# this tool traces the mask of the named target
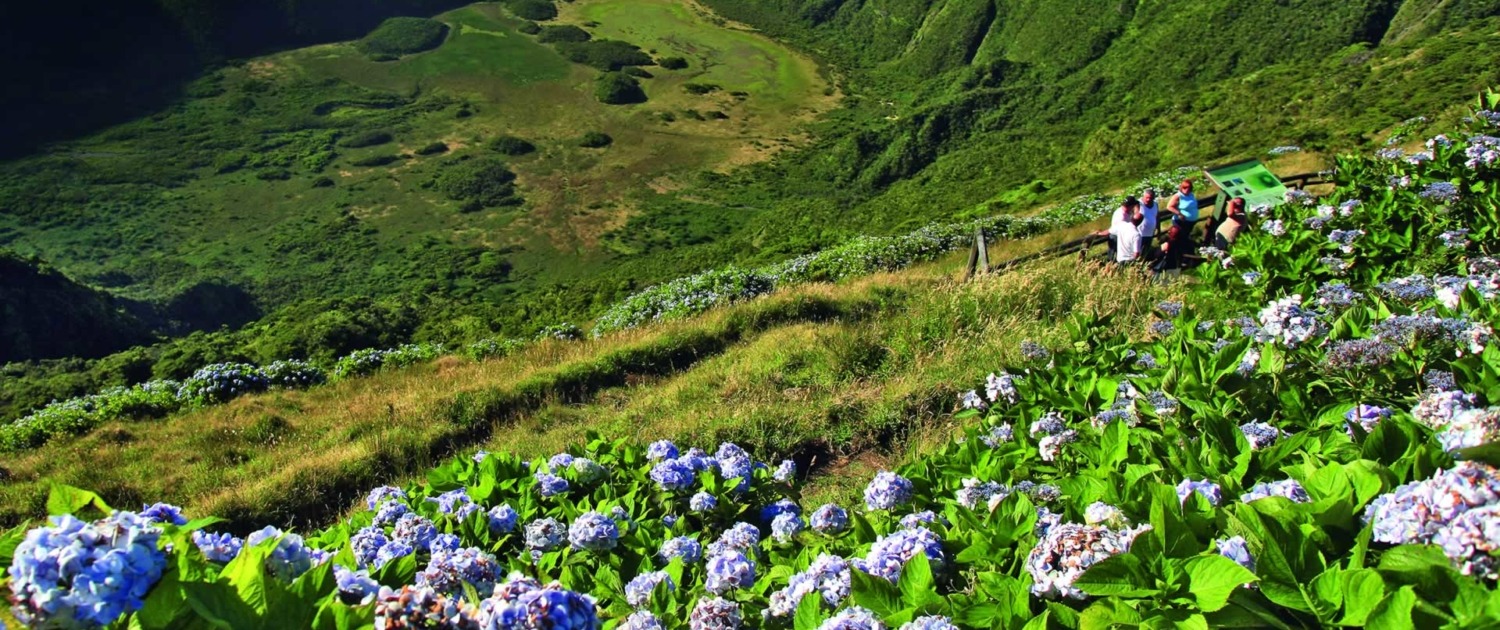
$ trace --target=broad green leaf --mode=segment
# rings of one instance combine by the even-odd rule
[[[225,566],[220,576],[234,591],[238,597],[243,602],[258,615],[264,615],[270,605],[269,597],[268,579],[274,579],[267,575],[264,565],[265,560],[272,551],[264,546],[251,547],[247,545],[241,551],[239,555]]]
[[[1368,617],[1375,609],[1385,595],[1385,585],[1377,571],[1366,569],[1344,572],[1342,585],[1344,610],[1343,618],[1339,621],[1339,625],[1354,626],[1361,626],[1365,624]]]
[[[1315,613],[1323,623],[1332,623],[1337,612],[1343,605],[1343,579],[1342,570],[1335,566],[1328,569],[1315,578],[1303,592],[1312,596],[1310,601]]]
[[[52,484],[47,501],[47,509],[49,515],[75,514],[86,507],[92,506],[104,514],[109,514],[113,511],[98,495],[92,492],[63,484]]]
[[[820,592],[815,591],[804,596],[796,608],[794,620],[794,630],[816,630],[821,624],[823,616],[823,602]]]
[[[919,608],[929,601],[938,597],[936,592],[934,579],[929,560],[925,553],[917,553],[904,567],[898,585],[902,600],[911,608]]]
[[[893,616],[904,608],[900,591],[889,582],[881,578],[875,577],[861,571],[851,571],[851,597],[855,603],[870,610],[882,618]]]
[[[186,600],[194,612],[202,619],[214,627],[229,630],[252,630],[261,627],[261,618],[237,596],[232,586],[223,582],[187,582],[182,584]]]
[[[1403,586],[1398,590],[1389,594],[1378,603],[1367,619],[1366,628],[1370,630],[1405,630],[1413,627],[1412,611],[1417,602],[1417,598],[1411,586]]]
[[[179,572],[169,568],[158,583],[153,587],[146,598],[143,607],[133,616],[133,621],[147,628],[164,628],[171,627],[184,617],[191,614],[192,610],[185,596]]]
[[[1141,615],[1125,601],[1114,597],[1110,597],[1095,602],[1079,614],[1079,630],[1106,630],[1124,625],[1132,625],[1139,624],[1142,619]]]
[[[1215,554],[1189,559],[1186,564],[1186,571],[1189,577],[1189,589],[1196,601],[1199,609],[1205,612],[1213,612],[1224,608],[1235,589],[1258,580],[1255,574],[1232,560],[1223,556]]]
[[[1075,581],[1074,586],[1088,594],[1096,596],[1147,597],[1159,593],[1152,580],[1146,573],[1139,558],[1129,552],[1107,558],[1091,566]]]

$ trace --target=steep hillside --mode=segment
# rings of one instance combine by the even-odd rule
[[[153,340],[150,328],[129,310],[130,305],[96,289],[79,284],[55,269],[38,261],[0,250],[0,363],[67,357],[95,358]]]

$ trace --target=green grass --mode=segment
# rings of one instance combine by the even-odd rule
[[[956,257],[907,272],[870,277],[842,285],[814,285],[695,318],[584,342],[542,344],[505,358],[477,363],[448,356],[431,364],[310,390],[249,396],[221,406],[154,421],[111,423],[84,437],[59,440],[4,462],[9,475],[0,483],[0,521],[10,522],[39,513],[49,481],[95,488],[119,505],[157,497],[245,523],[321,521],[332,518],[370,486],[418,472],[451,452],[480,447],[543,455],[593,429],[620,436],[731,439],[771,454],[817,453],[821,471],[838,471],[859,460],[901,457],[912,438],[941,425],[958,400],[953,384],[970,381],[975,367],[1012,356],[1021,339],[1050,339],[1061,334],[1060,324],[1075,312],[1096,311],[1143,317],[1167,292],[1118,277],[1101,277],[1068,260],[962,285],[953,281],[962,262]]]

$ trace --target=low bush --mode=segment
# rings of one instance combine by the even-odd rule
[[[647,98],[638,81],[633,78],[618,72],[609,72],[601,75],[596,79],[595,96],[601,103],[617,105],[624,104],[633,104],[645,102]]]
[[[481,207],[494,207],[519,203],[513,183],[515,176],[502,161],[494,159],[470,159],[446,166],[436,181],[437,188],[452,200],[476,203]]]
[[[509,156],[516,156],[528,154],[533,152],[537,149],[531,142],[515,136],[509,135],[502,135],[489,141],[486,146],[492,151]]]
[[[507,8],[516,16],[527,20],[538,21],[544,21],[551,20],[557,17],[557,9],[554,3],[547,0],[509,0],[506,4]]]
[[[688,63],[685,58],[678,56],[672,56],[662,58],[657,60],[657,65],[665,69],[672,70],[678,70],[688,68]]]
[[[614,142],[612,137],[602,132],[587,132],[579,139],[579,146],[587,148],[602,148],[610,145]]]
[[[378,57],[391,58],[433,49],[441,45],[447,33],[447,25],[437,20],[413,17],[394,17],[386,20],[357,44],[360,50],[378,61]]]
[[[577,26],[571,25],[559,25],[542,27],[538,36],[538,41],[546,43],[571,42],[581,42],[588,41],[592,38],[589,32]]]
[[[636,46],[625,42],[614,40],[593,40],[581,42],[561,42],[555,45],[559,52],[571,61],[589,66],[604,71],[617,71],[628,66],[637,66],[652,65],[654,62],[649,55]]]
[[[424,146],[416,151],[417,155],[427,156],[445,153],[449,151],[449,146],[443,142],[434,142]]]
[[[402,156],[385,154],[386,155],[375,155],[351,160],[350,165],[358,167],[376,167],[388,165],[401,160]]]
[[[687,83],[682,86],[684,90],[691,94],[698,95],[702,95],[714,92],[721,89],[719,85],[702,83]]]
[[[629,66],[620,70],[624,73],[633,77],[645,79],[654,78],[654,75],[642,68],[637,66]]]
[[[543,28],[535,22],[525,21],[517,30],[522,33],[529,35],[536,35],[540,33]]]
[[[392,142],[394,138],[389,132],[383,131],[366,131],[344,139],[339,142],[339,146],[346,148],[362,148],[381,145]]]

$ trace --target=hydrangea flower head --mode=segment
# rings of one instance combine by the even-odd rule
[[[772,537],[777,541],[783,543],[789,542],[806,527],[800,515],[790,512],[783,512],[775,517],[771,523]]]
[[[651,479],[656,482],[661,489],[671,492],[686,490],[692,488],[696,482],[696,476],[692,468],[682,461],[674,459],[663,459],[653,467],[650,473]]]
[[[544,497],[549,497],[568,492],[569,487],[569,482],[564,478],[548,473],[538,471],[534,476],[536,481],[538,492]]]
[[[506,533],[514,530],[518,522],[519,516],[515,509],[508,504],[502,504],[491,509],[488,513],[488,524],[491,532],[498,533]]]
[[[338,597],[345,605],[358,606],[369,604],[379,593],[380,585],[369,576],[365,570],[351,570],[341,565],[334,565],[334,572]]]
[[[1300,483],[1293,479],[1285,479],[1280,481],[1260,483],[1253,486],[1244,494],[1240,498],[1241,502],[1248,503],[1258,500],[1271,497],[1282,497],[1298,503],[1308,503],[1312,500]]]
[[[627,603],[633,607],[638,608],[644,607],[650,600],[652,594],[658,585],[664,584],[667,591],[675,590],[675,584],[665,571],[649,571],[636,576],[626,585],[625,590]]]
[[[385,502],[394,500],[401,501],[405,501],[407,497],[406,493],[399,488],[391,486],[380,486],[371,490],[366,499],[367,507],[371,510],[375,510],[381,506]]]
[[[689,503],[690,510],[700,513],[714,510],[717,506],[718,501],[714,495],[700,491],[692,496]]]
[[[528,549],[541,552],[550,551],[562,546],[568,535],[568,528],[556,519],[550,518],[544,518],[529,523],[525,528],[525,543]]]
[[[145,506],[139,515],[150,522],[162,524],[170,524],[179,526],[187,524],[188,520],[182,513],[182,508],[169,504],[159,502],[149,506]]]
[[[619,531],[617,525],[613,519],[595,511],[591,511],[582,515],[570,526],[568,535],[573,548],[582,550],[605,551],[612,549],[618,545]]]
[[[1150,527],[1146,526],[1139,530],[1116,531],[1102,527],[1065,523],[1052,526],[1042,535],[1026,560],[1026,569],[1033,579],[1032,593],[1038,597],[1084,599],[1086,595],[1073,585],[1090,566],[1111,557],[1126,552],[1137,534]]]
[[[1283,433],[1275,427],[1269,424],[1261,422],[1251,422],[1240,425],[1240,430],[1249,443],[1252,450],[1260,450],[1269,446],[1279,440]]]
[[[852,562],[854,567],[871,575],[883,578],[894,584],[898,582],[903,569],[907,562],[918,554],[925,554],[934,565],[943,564],[944,558],[941,541],[932,531],[923,527],[902,529],[877,539],[864,559],[857,559]]]
[[[843,532],[849,528],[849,517],[847,511],[835,504],[830,503],[821,506],[813,512],[810,518],[810,524],[814,531],[825,534],[835,534]]]
[[[453,550],[441,549],[433,552],[426,568],[418,572],[415,577],[417,585],[431,588],[437,592],[456,597],[461,594],[465,583],[473,586],[480,593],[492,591],[501,574],[501,568],[494,557],[475,548],[460,548]]]
[[[690,614],[689,623],[690,630],[740,630],[742,623],[742,619],[739,604],[719,597],[705,597],[698,600]]]
[[[853,606],[838,613],[821,624],[818,630],[885,630],[884,624],[873,612],[861,607]]]
[[[706,569],[705,589],[711,593],[722,595],[732,590],[750,588],[755,580],[755,567],[752,561],[744,554],[736,549],[723,550],[709,558]]]
[[[308,570],[313,566],[313,560],[301,536],[296,534],[285,533],[273,526],[267,526],[261,530],[249,534],[245,540],[245,546],[254,547],[268,541],[276,541],[270,555],[265,560],[266,569],[282,582],[290,582]]]
[[[243,546],[243,541],[237,537],[227,533],[213,533],[202,530],[195,530],[191,535],[195,545],[209,561],[221,564],[225,564],[237,557]]]
[[[1255,561],[1248,549],[1246,540],[1241,536],[1235,536],[1215,541],[1215,548],[1219,554],[1232,560],[1254,573],[1256,566]]]
[[[18,546],[9,572],[14,614],[18,621],[33,627],[60,626],[102,626],[110,624],[123,615],[140,609],[149,590],[160,578],[166,566],[166,555],[158,549],[160,531],[154,524],[131,512],[121,511],[99,521],[86,523],[68,515],[50,517],[48,525],[30,530]]]
[[[778,466],[773,474],[773,478],[778,482],[783,483],[791,483],[795,478],[797,470],[795,462],[791,460],[783,460]]]
[[[880,471],[863,492],[866,505],[869,510],[889,510],[909,502],[912,496],[912,485],[909,480],[889,471]]]
[[[698,562],[702,557],[702,548],[700,543],[695,539],[685,536],[681,536],[668,539],[663,542],[657,555],[663,562],[670,562],[675,558],[681,558],[684,563],[689,564]]]
[[[656,461],[677,458],[679,454],[679,448],[669,440],[660,440],[650,444],[647,450],[647,455],[648,459]]]

